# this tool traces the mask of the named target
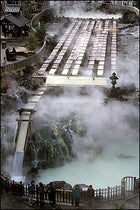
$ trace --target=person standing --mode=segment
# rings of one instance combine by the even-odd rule
[[[29,206],[32,206],[33,201],[33,197],[35,193],[35,183],[33,179],[31,182],[31,183],[28,188],[29,194],[29,201],[28,199]]]
[[[73,196],[76,208],[78,206],[79,206],[81,195],[81,190],[78,184],[76,184],[73,188],[72,190],[73,194]]]
[[[39,185],[38,189],[39,197],[39,203],[40,207],[43,207],[44,205],[44,186],[42,182],[40,182]]]
[[[7,47],[5,52],[7,61],[9,61],[9,47]]]
[[[89,185],[88,187],[87,194],[88,201],[88,205],[91,207],[93,203],[94,194],[94,190],[92,186],[93,185]]]
[[[51,181],[50,184],[47,190],[48,195],[49,199],[50,205],[53,205],[51,206],[55,205],[55,193],[56,195],[55,191],[55,187],[54,189],[53,185]]]
[[[13,57],[14,62],[16,59],[16,50],[14,46],[12,51]]]

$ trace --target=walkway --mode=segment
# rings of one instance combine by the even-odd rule
[[[108,84],[108,80],[107,78],[97,77],[95,78],[83,76],[76,77],[78,76],[58,76],[48,75],[46,79],[46,84],[44,85],[48,86],[52,86],[53,83],[53,86],[59,86],[72,85],[76,86],[74,85],[83,86],[94,86],[92,85],[101,86],[107,86]]]
[[[28,199],[23,197],[24,198],[21,198],[17,196],[13,196],[13,195],[2,190],[1,197],[1,209],[41,209],[35,202],[32,207],[29,207],[28,204]],[[99,203],[94,203],[92,207],[90,208],[89,208],[81,203],[79,208],[74,207],[69,204],[68,205],[60,203],[56,203],[56,205],[55,207],[51,207],[48,203],[45,203],[45,205],[43,209],[51,210],[52,209],[62,209],[66,210],[67,209],[72,210],[77,209],[81,209],[85,210],[90,209],[94,210],[95,209],[116,209],[115,204],[114,206],[113,202],[97,202]],[[114,203],[119,205],[125,204],[125,209],[139,209],[139,197],[138,195],[132,199],[128,200],[120,200],[114,201]]]

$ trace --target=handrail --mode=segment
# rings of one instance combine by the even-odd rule
[[[52,8],[48,7],[46,8],[39,13],[34,16],[31,21],[31,27],[34,32],[36,32],[35,28],[33,27],[35,19],[37,18],[37,19],[46,12],[46,11],[51,9]]]
[[[10,71],[21,68],[21,67],[30,65],[38,61],[40,61],[40,59],[42,56],[44,52],[46,45],[46,41],[45,39],[43,45],[38,52],[34,55],[24,59],[20,61],[14,62],[13,63],[2,66],[1,67],[1,71]]]
[[[136,177],[127,176],[122,178],[120,186],[110,187],[102,189],[101,188],[97,189],[94,189],[94,200],[97,201],[111,201],[119,199],[126,199],[127,197],[127,193],[128,189],[126,187],[127,184],[126,181],[129,177],[129,183],[133,184],[133,188],[131,190],[132,193],[129,198],[133,197],[137,195],[136,186],[136,182],[140,179],[136,179]],[[15,182],[14,180],[10,180],[10,179],[1,174],[0,176],[1,186],[3,187],[1,188],[6,190],[6,192],[11,192],[15,195],[20,196],[29,197],[28,188],[29,185],[28,184],[24,184],[21,182]],[[63,189],[56,189],[56,202],[71,203],[73,204],[72,189],[67,190]],[[87,201],[87,192],[86,190],[82,190],[82,201],[85,202]],[[38,200],[38,191],[36,190],[34,197],[34,199]],[[44,200],[49,200],[48,195],[47,193],[44,193]],[[125,184],[124,182],[125,180]],[[37,189],[37,185],[36,188]]]

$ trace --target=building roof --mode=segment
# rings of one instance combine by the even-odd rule
[[[19,13],[20,12],[20,8],[22,8],[18,5],[6,5],[5,10],[4,12],[11,13]]]
[[[15,17],[14,15],[10,14],[9,14],[5,16],[3,20],[5,19],[11,22],[15,25],[19,27],[21,27],[30,22],[28,19],[23,16]]]

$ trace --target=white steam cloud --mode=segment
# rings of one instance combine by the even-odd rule
[[[105,19],[114,17],[113,18],[117,19],[121,17],[122,17],[122,15],[121,13],[115,14],[107,14],[103,12],[95,10],[97,9],[95,7],[94,9],[94,4],[92,2],[92,10],[88,9],[86,4],[85,1],[76,1],[76,3],[74,3],[71,1],[67,1],[67,3],[66,3],[59,1],[51,1],[51,4],[55,9],[56,16],[60,16],[76,18],[94,18],[92,19],[99,18]]]
[[[73,184],[77,181],[87,183],[93,183],[97,187],[106,186],[112,183],[113,185],[118,184],[123,176],[131,175],[131,173],[133,177],[134,173],[137,177],[138,169],[137,161],[138,159],[138,153],[137,149],[138,143],[138,133],[139,135],[138,126],[138,109],[139,108],[128,102],[113,101],[106,105],[104,103],[104,96],[101,90],[94,88],[89,88],[88,95],[83,96],[79,95],[79,88],[75,88],[71,87],[71,92],[69,88],[65,88],[64,94],[60,96],[44,96],[39,102],[37,111],[35,115],[35,120],[39,126],[38,122],[42,122],[42,125],[46,121],[48,116],[55,120],[61,119],[62,117],[66,117],[71,115],[72,113],[76,113],[77,119],[80,118],[86,126],[87,130],[86,137],[82,138],[75,136],[74,135],[74,139],[76,146],[78,154],[77,155],[78,159],[77,165],[75,161],[62,167],[54,169],[54,172],[52,169],[48,169],[44,172],[40,172],[38,180],[40,179],[44,181],[45,176],[50,180],[65,180]],[[104,151],[97,157],[96,161],[86,162],[87,152],[88,151],[83,148],[91,145],[100,145]],[[134,157],[132,162],[133,166],[131,169],[131,158],[126,164],[130,163],[130,174],[128,174],[128,165],[120,171],[119,171],[123,164],[123,160],[119,159],[118,156],[123,153]],[[77,168],[75,167],[80,167],[81,175],[77,173],[78,179],[76,181],[71,172],[73,170]],[[85,175],[83,177],[82,173],[84,173],[85,168],[90,168],[91,177]],[[115,178],[110,176],[110,170],[118,170]],[[98,178],[102,179],[101,174],[105,176],[103,182]],[[54,174],[58,172],[58,177]],[[69,172],[69,175],[67,171],[67,167]],[[95,167],[97,171],[95,174]],[[84,149],[81,152],[80,149]],[[93,182],[93,176],[95,180]]]
[[[62,167],[55,169],[49,169],[39,174],[38,181],[43,181],[44,183],[57,180],[64,180],[74,185],[77,182],[92,184],[96,187],[94,188],[119,184],[122,177],[127,175],[138,176],[138,165],[139,155],[138,150],[139,128],[138,124],[139,118],[138,114],[139,112],[139,107],[126,101],[126,102],[113,101],[105,105],[104,100],[105,96],[101,90],[95,87],[87,89],[88,95],[79,95],[80,88],[71,86],[64,89],[64,93],[59,96],[51,96],[47,95],[42,97],[37,106],[37,111],[35,114],[34,123],[36,123],[37,128],[47,121],[47,116],[51,117],[54,121],[64,117],[68,117],[74,112],[83,122],[87,129],[87,133],[86,137],[76,139],[77,147],[82,145],[83,147],[89,145],[97,143],[102,146],[103,151],[96,160],[91,163],[84,162],[82,156],[83,155],[79,150],[78,162],[74,161]],[[117,74],[119,78],[117,82],[118,86],[122,86],[126,84],[134,84],[138,88],[139,69],[138,54],[132,52],[139,52],[137,47],[129,53],[134,55],[123,58],[119,53],[118,58],[118,69]],[[61,10],[61,1],[51,1],[51,4],[56,4],[56,16],[91,18],[109,18],[107,14],[95,11],[85,11],[83,2],[83,4],[77,2],[77,6],[73,5],[66,9]],[[5,171],[11,171],[10,166],[13,159],[12,154],[6,158],[6,164],[4,168]],[[133,159],[123,160],[116,157],[122,153],[135,157]],[[12,91],[9,88],[9,94],[12,95],[16,90],[16,86],[14,83]],[[11,142],[3,142],[3,146],[9,150],[9,146]],[[134,33],[134,36],[138,37],[137,33]],[[115,175],[117,176],[112,176],[112,170]],[[10,115],[7,119],[12,119]],[[118,19],[121,15],[117,14]],[[114,17],[111,13],[110,17]],[[21,91],[26,91],[22,89]]]

